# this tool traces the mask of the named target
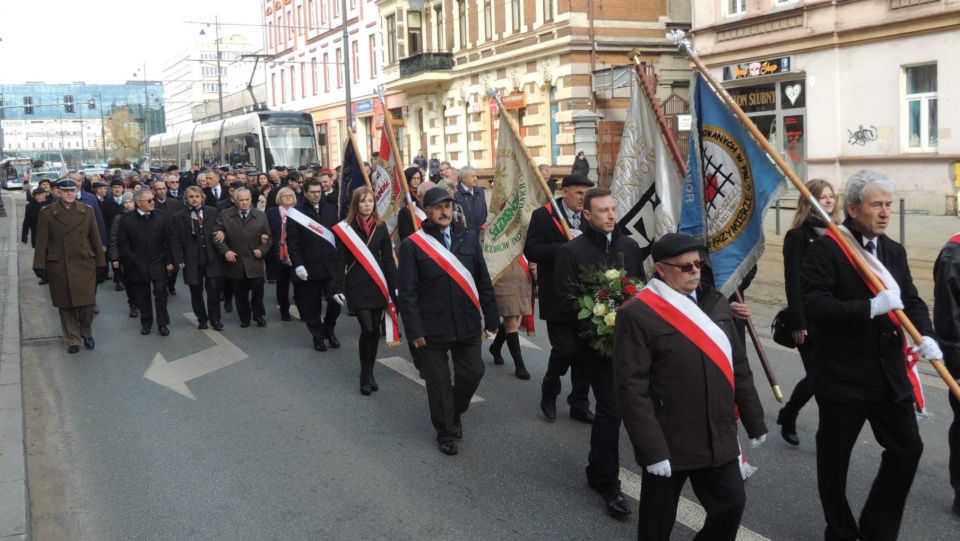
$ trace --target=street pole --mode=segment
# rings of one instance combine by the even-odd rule
[[[105,142],[105,125],[103,113],[103,100],[101,94],[97,92],[97,97],[99,102],[99,106],[101,123],[101,141],[103,154],[101,163],[107,163],[107,154]]]
[[[219,111],[219,115],[220,121],[224,119],[223,95],[222,88],[221,57],[219,30],[218,16],[215,16],[215,27],[216,49],[217,71],[218,89]]]
[[[143,66],[145,107],[144,110],[144,131],[145,135],[144,140],[144,148],[141,149],[141,160],[149,151],[148,143],[150,135],[149,118],[149,104],[148,85],[146,68],[146,64],[144,62]]]
[[[341,10],[343,25],[342,31],[343,53],[342,57],[345,80],[345,94],[346,116],[346,122],[348,131],[353,130],[354,128],[352,109],[350,60],[347,56],[351,54],[348,27],[347,23],[348,19],[347,10],[347,0],[341,0]]]

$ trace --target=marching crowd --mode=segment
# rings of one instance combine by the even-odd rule
[[[354,190],[341,221],[338,172],[314,164],[259,173],[244,167],[198,168],[85,179],[79,171],[35,189],[25,215],[22,241],[36,246],[33,268],[58,309],[69,354],[96,347],[92,331],[97,291],[113,272],[113,288],[126,293],[130,318],[139,318],[141,334],[172,334],[167,302],[181,280],[188,288],[199,329],[223,330],[223,312],[237,311],[240,327],[268,326],[264,283],[274,284],[280,320],[289,322],[294,304],[317,352],[342,346],[334,331],[343,309],[359,321],[359,389],[364,396],[380,389],[373,372],[380,338],[399,344],[401,326],[414,363],[426,384],[430,416],[440,452],[455,456],[464,433],[462,418],[486,370],[480,350],[484,332],[496,335],[489,350],[496,364],[504,364],[502,349],[506,344],[518,379],[531,379],[521,354],[518,332],[535,292],[552,348],[541,385],[540,408],[547,421],[555,421],[562,377],[570,371],[569,416],[592,425],[585,478],[615,518],[632,514],[620,489],[619,427],[625,427],[642,472],[638,540],[669,540],[683,487],[688,479],[707,516],[695,540],[735,540],[746,500],[737,435],[739,422],[754,448],[764,442],[768,430],[736,320],[750,312],[730,303],[700,275],[708,263],[706,247],[695,237],[668,233],[651,245],[655,274],[617,316],[612,356],[598,353],[580,333],[577,277],[585,267],[604,265],[645,279],[641,249],[634,239],[620,233],[616,198],[588,179],[589,165],[578,156],[573,173],[563,178],[554,201],[532,213],[523,251],[534,272],[518,264],[493,284],[482,253],[488,203],[473,167],[456,168],[420,151],[405,175],[415,207],[399,211],[396,245],[376,207],[376,193],[367,187]],[[904,248],[887,237],[894,182],[875,172],[861,170],[846,182],[842,209],[833,186],[819,179],[807,183],[817,202],[802,200],[783,248],[791,331],[807,373],[776,420],[785,441],[798,446],[797,413],[813,396],[818,405],[817,479],[828,539],[895,539],[922,451],[911,362],[944,358],[955,377],[960,376],[960,234],[950,240],[937,262],[934,320],[913,284]],[[884,450],[878,473],[858,519],[847,504],[846,481],[851,453],[867,421]],[[957,495],[953,510],[960,515],[960,423],[950,428],[950,481]],[[883,281],[886,291],[876,290],[856,269],[855,250]],[[898,316],[905,312],[925,339],[910,347]],[[838,236],[815,211],[816,204],[843,224]],[[960,416],[960,401],[949,397],[956,416]]]

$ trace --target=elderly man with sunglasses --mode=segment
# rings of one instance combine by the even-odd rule
[[[657,272],[644,289],[617,314],[613,359],[617,401],[639,465],[643,467],[638,523],[638,540],[668,540],[676,518],[679,497],[688,478],[706,513],[704,526],[694,539],[714,541],[735,540],[746,499],[738,458],[737,411],[754,448],[764,441],[767,430],[745,350],[737,335],[730,306],[722,294],[700,281],[703,245],[693,237],[670,232],[654,243],[651,249]]]

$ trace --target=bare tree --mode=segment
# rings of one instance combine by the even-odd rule
[[[109,135],[108,139],[115,144],[120,153],[121,157],[125,155],[124,149],[132,150],[134,155],[139,156],[143,154],[144,148],[144,135],[143,126],[134,117],[128,109],[120,109],[105,119],[106,129]]]

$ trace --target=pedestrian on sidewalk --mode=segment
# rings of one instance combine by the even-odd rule
[[[783,243],[783,254],[785,285],[789,317],[789,325],[806,373],[810,373],[813,348],[813,334],[804,314],[800,273],[805,255],[811,243],[826,232],[827,224],[815,213],[808,199],[800,197],[791,228],[786,234]],[[777,422],[781,427],[781,437],[792,445],[799,445],[800,441],[796,429],[796,421],[800,410],[813,396],[812,382],[806,374],[797,384],[787,403],[779,412]],[[806,187],[823,208],[835,221],[839,221],[839,209],[836,205],[836,197],[834,187],[826,180],[816,179],[807,182]]]
[[[33,190],[31,199],[26,206],[22,226],[22,233],[21,240],[25,245],[28,241],[28,236],[32,247],[36,248],[36,235],[40,212],[43,208],[51,203],[47,198],[47,191],[38,187]]]

